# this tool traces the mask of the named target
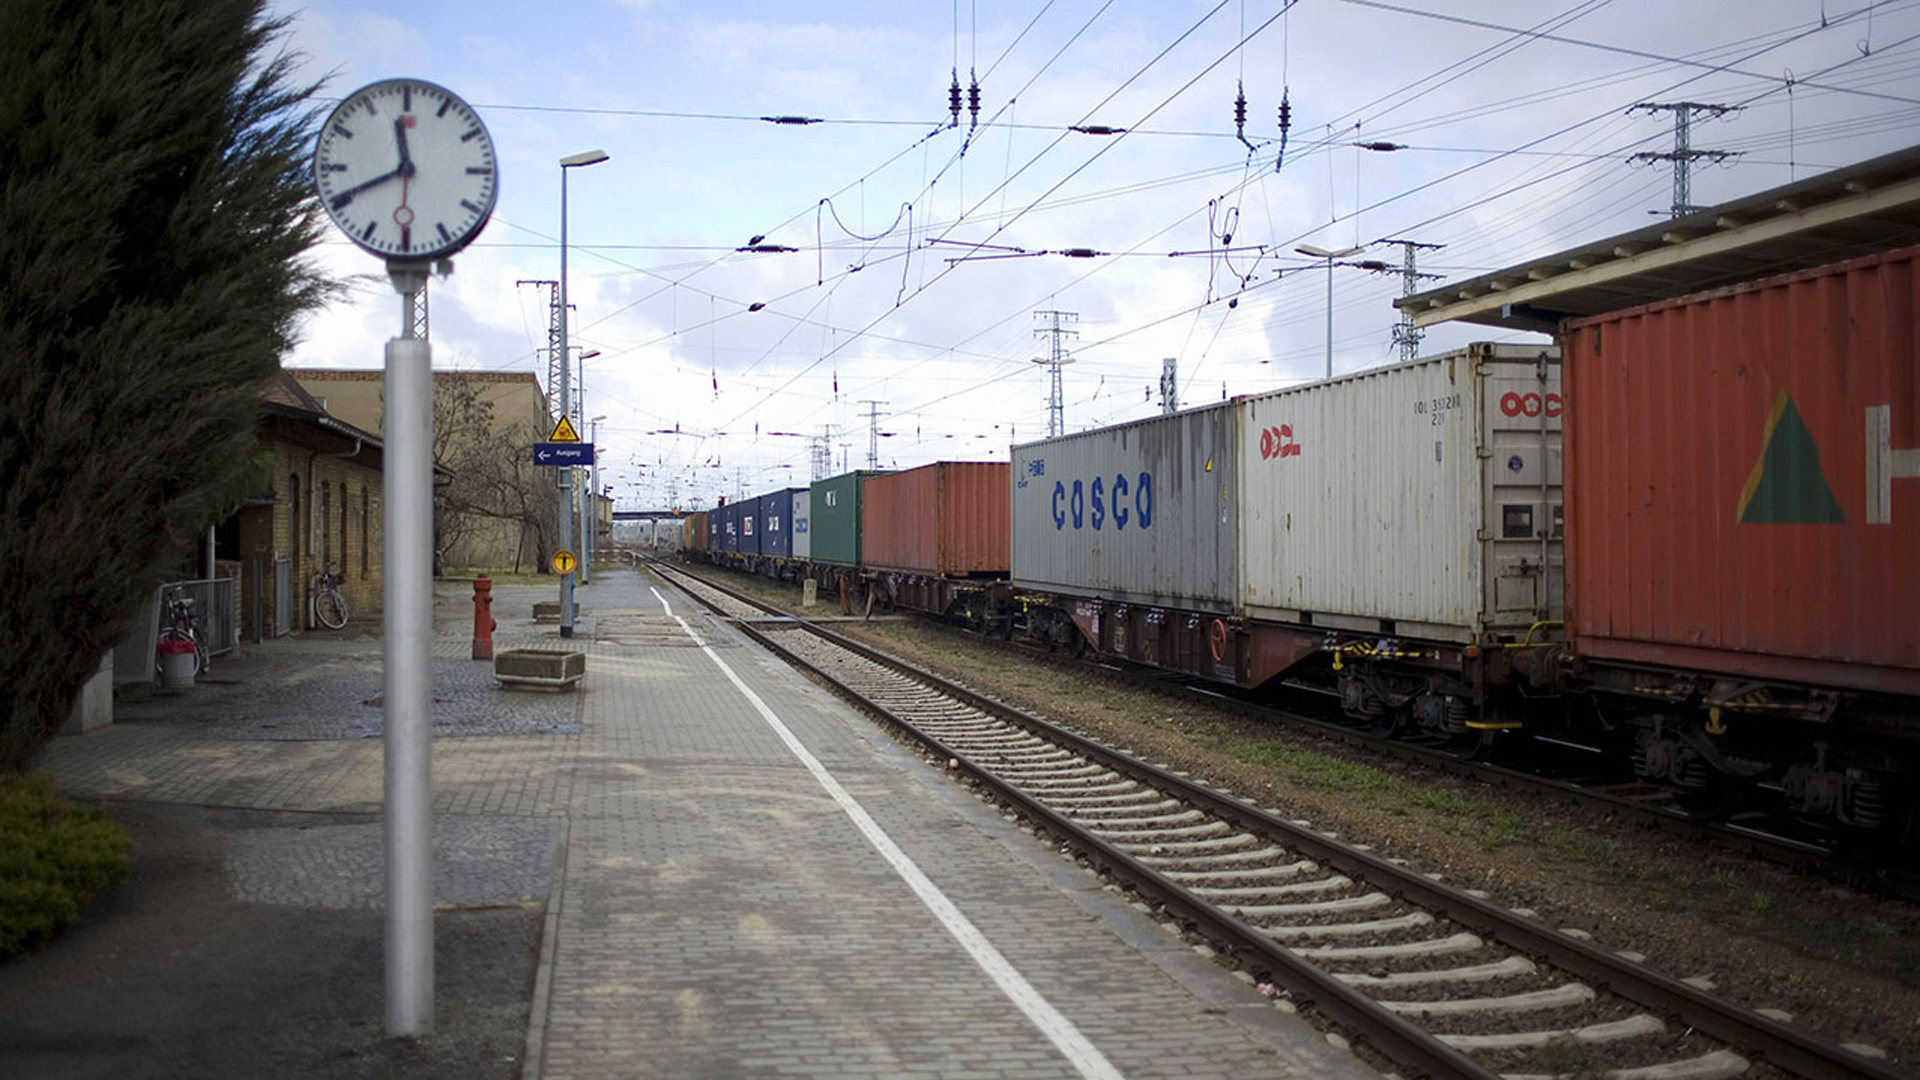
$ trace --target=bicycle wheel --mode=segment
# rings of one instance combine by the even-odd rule
[[[347,606],[343,597],[337,592],[330,591],[319,594],[315,599],[316,617],[321,624],[330,629],[342,629],[348,620]]]

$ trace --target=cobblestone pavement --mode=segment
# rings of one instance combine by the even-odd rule
[[[339,909],[381,907],[383,823],[356,815],[324,815],[299,824],[261,827],[240,832],[232,843],[228,867],[234,897],[254,902]],[[487,906],[544,901],[550,887],[553,857],[560,819],[440,815],[433,824],[434,895],[441,906]]]
[[[663,611],[646,574],[608,567],[584,590],[572,641],[532,619],[532,603],[554,598],[553,585],[495,587],[496,646],[576,647],[589,655],[579,692],[537,696],[492,688],[486,665],[470,661],[472,608],[464,583],[437,587],[434,688],[437,736],[433,746],[435,897],[442,907],[546,903],[547,928],[534,988],[524,1075],[532,1080],[892,1076],[1027,1080],[1060,1077],[1359,1077],[1373,1074],[1150,921],[1111,889],[1026,834],[850,710],[733,632],[676,601],[706,648]],[[363,623],[339,634],[307,633],[216,659],[212,682],[178,697],[123,696],[114,726],[52,744],[42,766],[75,796],[271,811],[227,844],[227,875],[234,897],[263,904],[350,911],[380,904],[382,748],[378,728],[380,642]],[[1089,1071],[1012,999],[919,890],[899,874],[795,752],[800,745],[952,906],[1115,1070]],[[786,745],[749,701],[777,715],[796,742]]]

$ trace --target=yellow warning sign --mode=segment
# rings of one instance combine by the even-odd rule
[[[547,441],[557,443],[561,442],[574,443],[581,441],[577,431],[566,416],[562,416],[556,425]]]
[[[570,551],[562,549],[555,552],[552,558],[552,566],[555,573],[566,574],[572,572],[576,564],[576,556]]]

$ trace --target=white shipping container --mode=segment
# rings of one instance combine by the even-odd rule
[[[791,511],[792,519],[792,557],[797,560],[811,560],[810,510],[811,498],[811,489],[801,489],[794,492]]]
[[[1479,344],[1451,353],[1292,389],[1236,400],[1239,446],[1239,613],[1253,619],[1468,642],[1525,630],[1537,621],[1559,618],[1562,589],[1561,416],[1563,409],[1558,354],[1550,347]]]
[[[1014,447],[1012,451],[1012,528],[1011,579],[1016,587],[1203,612],[1230,612],[1235,595],[1236,549],[1234,407],[1223,404]]]

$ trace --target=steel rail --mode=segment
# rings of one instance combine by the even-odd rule
[[[982,711],[1039,733],[1117,772],[1187,800],[1256,833],[1273,836],[1306,856],[1373,883],[1388,893],[1548,963],[1788,1071],[1808,1078],[1857,1077],[1873,1080],[1913,1080],[1910,1076],[1508,911],[1166,770],[1137,760],[1093,740],[798,617],[788,615],[733,589],[674,567],[707,586],[782,617],[783,622],[929,686]],[[1379,1052],[1436,1076],[1487,1077],[1496,1075],[1302,960],[1254,928],[1175,885],[986,770],[776,642],[757,626],[735,621],[740,630],[949,759],[1101,865],[1183,917],[1244,961],[1249,952],[1278,966],[1290,991],[1362,1035]]]

